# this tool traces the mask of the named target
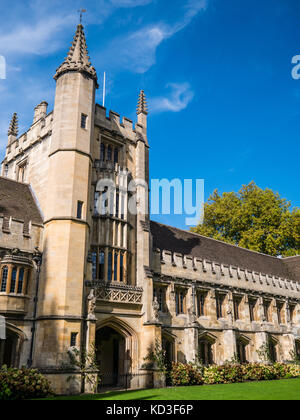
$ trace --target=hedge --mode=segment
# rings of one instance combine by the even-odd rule
[[[204,385],[238,383],[250,381],[277,380],[281,379],[296,378],[300,377],[300,366],[292,364],[276,363],[274,365],[256,364],[226,364],[222,366],[213,366],[205,367],[194,364],[173,363],[171,371],[169,373],[169,377],[172,385],[179,386]]]
[[[22,369],[8,368],[4,365],[0,370],[0,400],[22,400],[48,397],[53,394],[48,380],[42,375],[35,370],[23,368]]]

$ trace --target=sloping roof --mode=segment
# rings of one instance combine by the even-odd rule
[[[35,223],[42,224],[43,220],[38,207],[31,190],[29,185],[17,182],[8,178],[0,177],[0,216],[11,217],[23,221],[27,223],[31,221]]]
[[[262,254],[232,245],[226,243],[172,227],[160,224],[156,222],[151,222],[151,232],[153,236],[153,247],[162,250],[166,250],[204,259],[226,265],[230,265],[251,271],[277,276],[283,278],[293,279],[299,281],[294,270],[289,270],[288,266],[283,259],[278,258]]]

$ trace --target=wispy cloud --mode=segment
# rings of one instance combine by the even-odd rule
[[[104,52],[101,52],[101,59],[109,65],[121,67],[136,73],[144,73],[156,63],[156,53],[157,49],[162,42],[170,38],[190,24],[194,17],[202,11],[206,10],[208,4],[206,0],[190,0],[177,11],[182,16],[176,20],[172,24],[164,22],[159,22],[148,25],[129,34],[124,37],[119,37],[111,42]]]
[[[193,99],[194,97],[194,93],[189,83],[171,83],[166,86],[172,90],[168,96],[163,96],[155,98],[149,100],[149,104],[151,112],[155,113],[168,112],[168,111],[175,112],[179,112],[186,108]]]

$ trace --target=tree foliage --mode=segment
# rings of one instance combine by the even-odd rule
[[[204,222],[191,230],[196,233],[255,251],[275,256],[291,256],[300,254],[300,208],[291,209],[291,203],[282,198],[276,193],[269,189],[264,190],[260,188],[253,182],[248,185],[244,185],[238,193],[233,192],[223,193],[221,196],[217,190],[212,194],[204,207]]]

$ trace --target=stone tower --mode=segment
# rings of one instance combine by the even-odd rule
[[[51,369],[65,363],[70,346],[78,346],[82,338],[83,295],[90,228],[90,214],[89,210],[91,163],[91,145],[94,127],[95,99],[95,92],[98,87],[96,70],[90,64],[83,26],[79,24],[75,36],[67,57],[55,74],[56,90],[52,136],[49,158],[49,167],[47,179],[47,199],[44,211],[45,227],[44,234],[42,280],[39,294],[37,331],[34,360],[34,366],[44,369]]]

